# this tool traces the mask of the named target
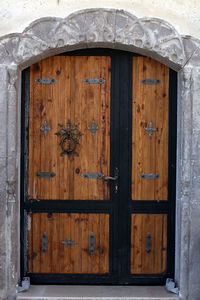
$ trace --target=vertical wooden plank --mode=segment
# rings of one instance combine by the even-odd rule
[[[61,244],[62,249],[63,247],[64,254],[64,258],[63,265],[61,268],[61,273],[72,273],[71,254],[70,248],[63,244]],[[64,233],[60,242],[66,240],[66,239],[71,237],[71,223],[72,215],[71,213],[67,213],[65,214],[60,214],[62,215],[62,219],[64,231]]]
[[[30,215],[32,216],[32,246],[33,252],[31,256],[33,260],[33,266],[32,270],[34,273],[41,272],[41,216],[38,214],[34,214]]]
[[[133,94],[132,131],[132,200],[167,200],[168,174],[168,111],[169,101],[168,97],[169,75],[169,69],[165,66],[149,58],[143,57],[134,57],[133,62]],[[160,178],[154,179],[144,179],[139,176],[143,173],[150,173],[159,174]],[[156,79],[160,80],[160,84],[146,84],[141,81],[144,79]],[[155,130],[150,137],[146,130],[151,121],[152,125]]]
[[[33,248],[33,237],[32,220],[33,222],[32,217],[32,216],[33,215],[29,214],[27,216],[27,224],[28,222],[27,227],[28,227],[27,229],[27,233],[28,249],[27,248],[28,256],[28,270],[29,272],[33,272],[33,260],[35,259],[35,255],[38,255],[34,253]]]
[[[41,221],[41,229],[40,242],[42,245],[42,234],[45,233],[47,234],[48,242],[48,247],[47,252],[43,252],[41,248],[41,252],[40,271],[42,273],[51,273],[52,271],[52,251],[53,253],[52,244],[53,235],[52,237],[52,231],[53,225],[52,227],[52,222],[50,222],[47,216],[47,213],[42,213],[41,215],[40,213]],[[53,224],[54,222],[54,217],[53,219]]]
[[[100,266],[99,267],[99,273],[105,273],[109,272],[109,216],[108,214],[104,215],[105,214],[100,214],[99,217],[99,259]]]
[[[167,258],[167,214],[132,214],[131,229],[131,273],[136,274],[157,274],[166,272]],[[148,253],[147,248],[147,234],[151,234],[151,249]]]

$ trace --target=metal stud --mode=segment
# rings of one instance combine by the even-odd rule
[[[153,127],[153,123],[151,121],[147,124],[147,128],[146,126],[145,131],[147,131],[149,136],[151,137],[154,131],[155,133],[156,129],[156,128]]]
[[[48,124],[49,123],[45,120],[41,127],[40,126],[40,130],[45,134],[43,135],[47,135],[48,131],[52,129]]]
[[[87,128],[89,130],[90,130],[93,136],[95,135],[97,130],[99,130],[99,128],[95,121],[96,120],[92,120]]]

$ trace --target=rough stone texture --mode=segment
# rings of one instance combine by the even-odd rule
[[[66,51],[74,48],[97,47],[105,47],[118,48],[141,53],[155,58],[177,70],[184,66],[197,47],[196,43],[189,43],[188,38],[180,36],[173,26],[162,20],[154,18],[138,18],[128,13],[121,10],[107,9],[92,9],[77,12],[64,19],[58,18],[46,18],[40,19],[34,22],[21,33],[11,34],[0,39],[0,63],[5,64],[15,64],[24,66],[30,64],[33,57],[37,61],[37,56],[41,55],[44,57],[50,55],[52,49],[56,48],[58,52]]]
[[[199,158],[200,152],[200,145],[199,141],[200,129],[200,103],[199,99],[200,83],[200,64],[198,64],[198,67],[192,69],[192,84],[191,88],[192,92],[192,143],[191,162],[192,184],[191,194],[190,209],[190,233],[189,256],[189,264],[190,268],[189,277],[189,296],[191,299],[198,300],[200,293],[200,248],[200,232],[199,228],[200,204],[200,162]]]
[[[200,148],[199,144],[200,130],[200,104],[199,100],[200,82],[200,44],[199,40],[186,36],[180,36],[174,28],[165,21],[153,18],[138,18],[120,10],[93,9],[77,12],[64,19],[58,18],[45,18],[35,21],[22,33],[5,36],[0,39],[0,118],[1,122],[0,131],[0,259],[0,299],[10,299],[15,296],[15,287],[19,279],[19,203],[20,197],[18,188],[20,180],[18,167],[19,163],[20,121],[18,99],[20,88],[20,74],[19,70],[45,57],[66,51],[84,48],[105,47],[137,52],[154,58],[166,64],[176,70],[182,69],[179,73],[178,101],[177,176],[177,196],[176,263],[176,279],[180,288],[180,299],[187,300],[199,300],[199,286],[198,275],[200,271],[200,235],[198,218],[200,214],[200,167],[199,156]]]
[[[7,68],[3,66],[4,67],[0,67],[0,89],[1,93],[0,102],[0,118],[1,122],[0,131],[1,144],[0,149],[0,297],[4,297],[6,293],[7,279],[6,281],[7,269],[7,241],[6,237],[7,227],[7,218],[6,220],[7,206],[6,179],[7,159],[6,157],[7,153],[7,142],[6,144],[7,138],[7,105],[6,101],[7,97],[7,85],[8,77]]]

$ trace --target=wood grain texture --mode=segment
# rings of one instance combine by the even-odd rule
[[[45,59],[31,66],[30,71],[29,140],[28,186],[28,198],[37,199],[96,200],[105,200],[109,199],[109,184],[100,179],[90,179],[82,177],[81,174],[88,172],[96,172],[108,175],[110,174],[110,57],[102,56],[58,56]],[[79,139],[80,144],[76,149],[80,156],[68,155],[61,156],[60,137],[54,134],[60,130],[59,123],[65,126],[68,119],[74,124],[78,124],[79,129],[83,134]],[[82,80],[89,77],[104,78],[105,80],[104,84],[88,84]],[[58,81],[53,84],[43,84],[36,82],[36,79],[44,77],[54,78]],[[40,178],[35,175],[36,172],[55,172],[57,176],[50,178]],[[95,121],[98,127],[96,134],[92,135],[91,131],[87,129],[92,121]],[[52,129],[45,135],[40,129],[45,120]]]
[[[166,272],[167,260],[167,214],[132,214],[131,219],[131,273],[136,274],[157,274]],[[149,252],[146,251],[146,237],[150,232],[151,238],[151,251]]]
[[[109,272],[109,214],[65,213],[34,213],[30,215],[32,225],[31,225],[28,232],[29,254],[28,256],[29,260],[28,266],[29,272],[38,273],[84,273],[101,274]],[[95,249],[93,253],[89,255],[89,234],[94,232],[95,238]],[[46,232],[48,239],[48,247],[47,252],[42,252],[42,234]],[[70,247],[61,243],[61,241],[64,241],[69,238],[76,243]]]
[[[169,68],[147,57],[133,57],[133,86],[132,101],[133,105],[132,116],[132,200],[167,200],[168,196],[168,111],[169,101],[168,97],[169,81]],[[160,175],[160,178],[154,179],[141,179],[139,175],[143,173],[155,173]],[[145,84],[140,81],[143,79],[151,79],[160,79],[160,84]],[[156,130],[150,137],[145,129],[150,121]]]

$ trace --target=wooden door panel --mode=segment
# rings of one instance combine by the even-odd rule
[[[28,242],[29,256],[28,254],[29,261],[28,265],[29,272],[34,273],[109,273],[109,214],[67,213],[34,213],[29,215]],[[94,237],[94,245],[89,252],[90,244],[89,242],[91,233]]]
[[[169,81],[169,68],[147,57],[134,57],[133,62],[133,90],[132,95],[133,99],[132,122],[132,200],[167,200],[168,196],[168,111],[169,101],[168,97]],[[141,82],[145,79],[156,79],[161,81],[156,84]],[[158,174],[159,178],[144,178],[148,174]],[[152,132],[149,131],[150,127],[154,128]]]
[[[166,272],[167,260],[167,214],[132,214],[131,219],[131,273],[136,274],[157,274]]]
[[[30,71],[29,137],[28,187],[28,195],[30,199],[89,200],[109,200],[109,185],[101,179],[81,177],[83,173],[95,172],[110,176],[110,57],[104,56],[57,56],[51,57],[31,66]],[[79,143],[75,150],[79,155],[61,155],[62,151],[60,144],[61,138],[54,134],[61,129],[58,124],[66,126],[67,121],[78,125],[78,129],[82,134],[78,139]],[[54,172],[56,176],[49,178],[43,178],[36,176],[36,172]],[[84,82],[84,78],[103,78],[105,82],[95,84]],[[53,78],[57,82],[50,84],[42,84],[37,81],[38,78]],[[96,133],[89,130],[93,123],[97,128]],[[42,130],[45,126],[48,127],[46,133]]]

